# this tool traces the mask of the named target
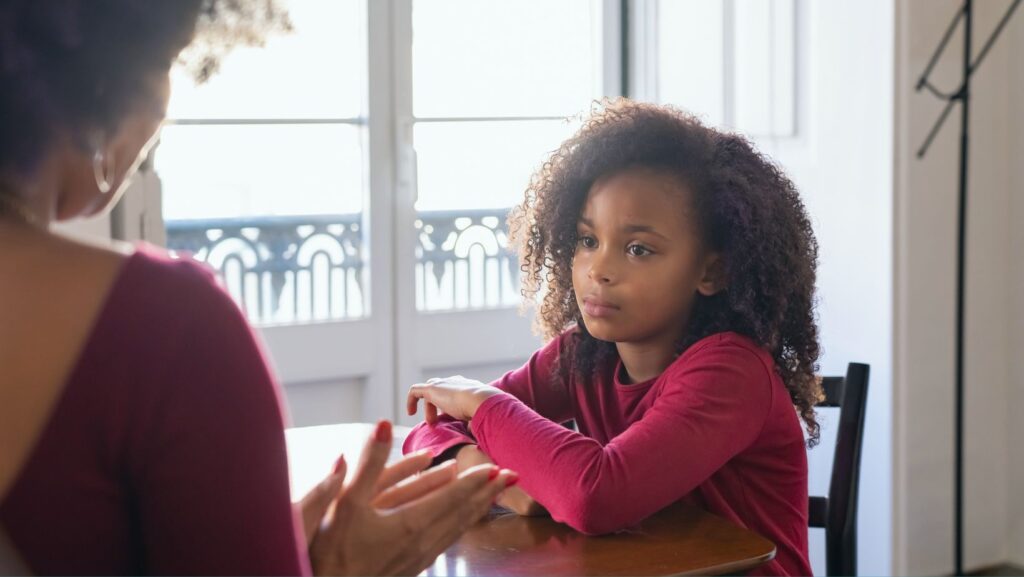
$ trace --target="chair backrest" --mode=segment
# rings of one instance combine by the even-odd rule
[[[828,497],[810,497],[809,526],[820,527],[826,529],[826,562],[828,575],[856,575],[858,486],[869,376],[869,365],[850,362],[845,377],[824,377],[822,384],[826,398],[818,407],[839,407],[840,415]]]

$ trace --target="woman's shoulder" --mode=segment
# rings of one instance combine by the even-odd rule
[[[218,283],[212,269],[186,258],[175,258],[161,249],[145,244],[139,244],[125,257],[96,323],[92,337],[103,342],[115,342],[126,351],[131,351],[139,358],[157,359],[174,355],[198,340],[221,340],[224,348],[252,338],[249,326],[238,306]]]
[[[175,258],[164,250],[141,243],[127,256],[92,337],[91,360],[117,357],[123,374],[148,377],[137,381],[149,383],[140,394],[167,395],[165,378],[149,378],[153,375],[167,375],[173,383],[176,398],[197,398],[207,396],[212,390],[256,394],[256,388],[266,389],[268,399],[276,395],[272,387],[261,386],[273,382],[262,348],[240,308],[219,284],[213,271],[206,266],[187,258]]]
[[[206,321],[212,320],[209,315],[216,317],[240,317],[241,313],[236,304],[218,283],[212,269],[189,258],[177,258],[160,249],[147,244],[139,244],[125,260],[121,274],[110,299],[121,300],[117,304],[139,313],[162,316],[183,314]]]

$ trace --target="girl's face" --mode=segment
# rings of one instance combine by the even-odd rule
[[[573,287],[587,330],[597,339],[620,343],[673,345],[683,334],[697,293],[711,295],[719,290],[717,279],[718,254],[704,250],[690,201],[691,191],[679,178],[661,171],[644,168],[632,168],[600,178],[591,187],[577,226],[577,243],[573,260]]]

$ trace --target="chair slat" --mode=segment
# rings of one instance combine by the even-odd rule
[[[809,527],[824,528],[827,522],[828,508],[828,500],[824,497],[810,497],[809,504]]]

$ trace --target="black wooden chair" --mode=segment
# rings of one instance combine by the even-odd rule
[[[840,416],[828,497],[810,497],[809,508],[809,526],[826,529],[826,571],[829,576],[856,576],[858,487],[869,375],[869,365],[850,362],[845,377],[824,377],[822,384],[826,398],[818,407],[838,407]]]

